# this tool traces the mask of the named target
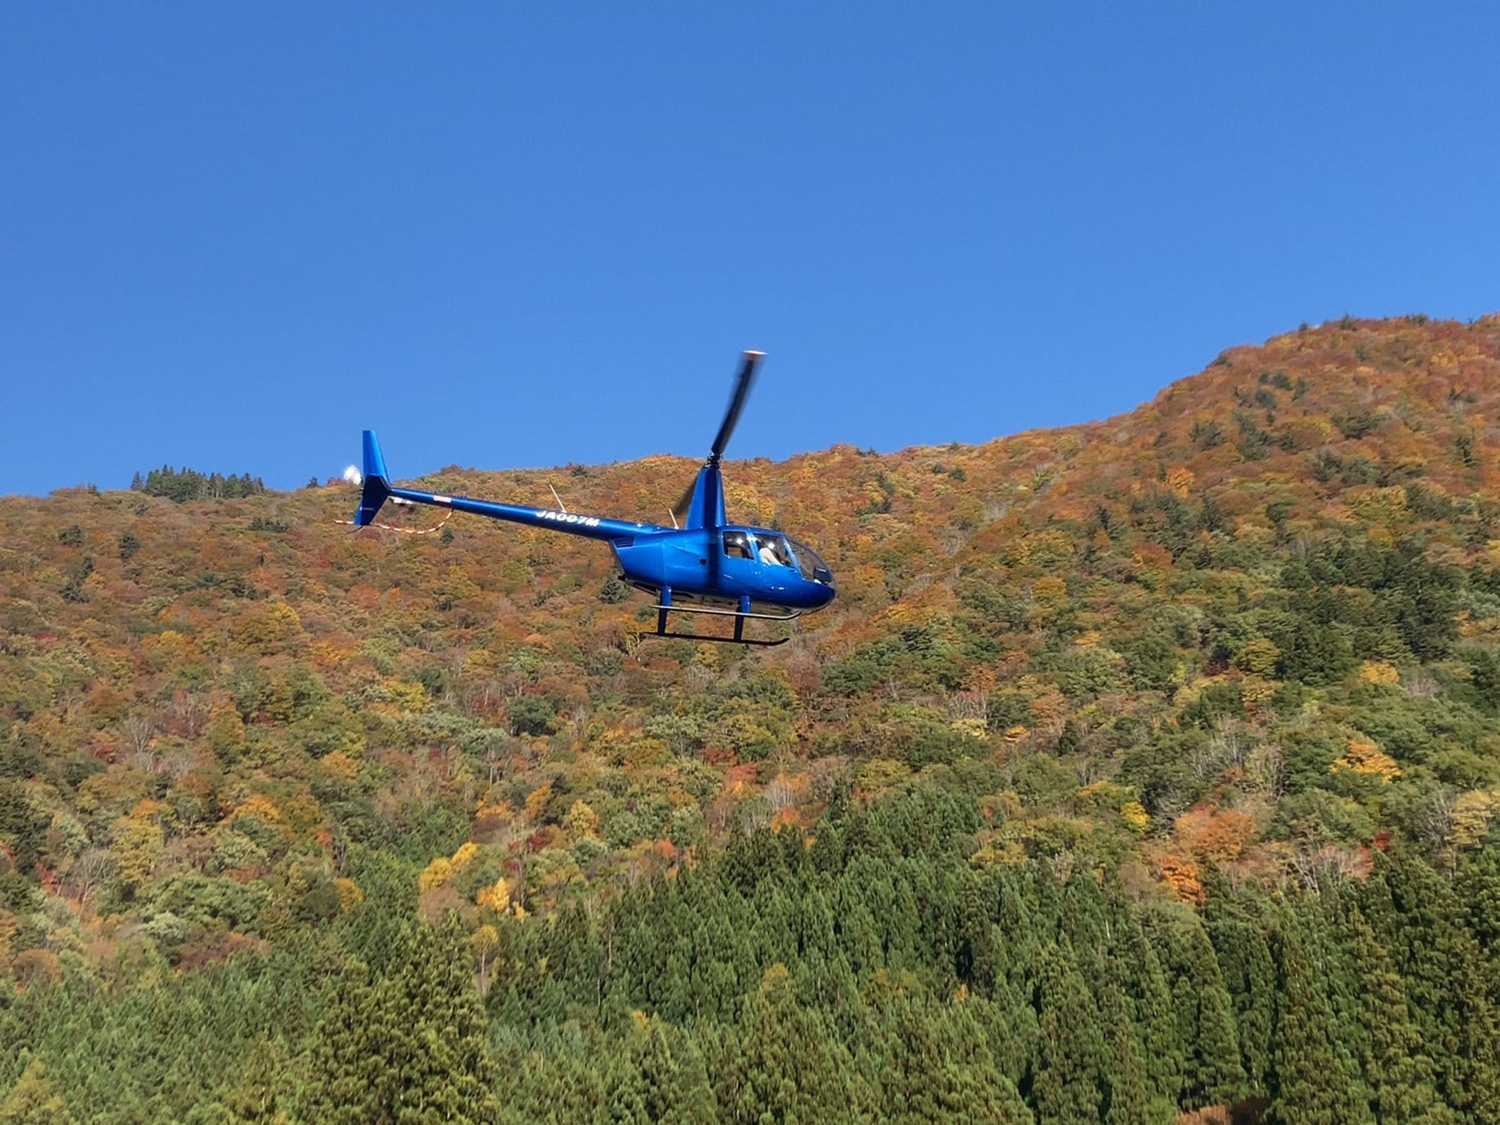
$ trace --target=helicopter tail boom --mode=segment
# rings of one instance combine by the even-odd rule
[[[367,526],[373,522],[380,508],[392,492],[382,453],[374,431],[366,429],[363,433],[363,479],[360,503],[353,522],[357,526]]]
[[[424,504],[562,532],[617,543],[628,543],[639,535],[671,530],[656,526],[583,515],[562,510],[524,507],[452,495],[443,495],[392,485],[378,441],[373,431],[363,431],[363,476],[360,503],[351,524],[357,527],[371,526],[383,504],[388,500],[401,504]]]

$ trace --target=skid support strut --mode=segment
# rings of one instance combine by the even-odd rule
[[[799,612],[776,614],[751,612],[750,597],[741,597],[738,609],[723,609],[710,607],[673,605],[670,588],[662,589],[660,602],[653,607],[658,611],[656,631],[638,634],[642,638],[661,637],[720,643],[734,643],[759,647],[773,647],[786,643],[788,636],[771,641],[744,637],[744,625],[747,620],[760,620],[777,622],[794,620],[800,616]],[[668,615],[673,612],[734,618],[733,635],[729,637],[675,632],[667,630]]]
[[[666,635],[666,629],[669,613],[672,607],[671,602],[672,596],[670,587],[664,587],[661,592],[661,600],[658,607],[657,635]]]

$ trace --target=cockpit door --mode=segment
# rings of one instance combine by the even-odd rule
[[[720,579],[724,593],[734,596],[753,595],[760,585],[760,574],[761,568],[757,555],[757,546],[752,536],[744,530],[728,529],[720,533]]]
[[[782,595],[800,581],[800,574],[793,553],[785,536],[768,531],[756,531],[754,535],[757,560],[760,564],[760,577],[768,599],[773,600]]]

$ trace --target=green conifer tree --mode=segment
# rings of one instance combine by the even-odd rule
[[[1184,1090],[1180,1104],[1186,1108],[1235,1104],[1243,1095],[1245,1083],[1231,1001],[1206,931],[1195,915],[1164,929],[1171,940],[1173,977],[1172,995],[1186,1064]]]
[[[1275,965],[1265,935],[1258,926],[1229,917],[1210,923],[1209,934],[1231,998],[1248,1093],[1262,1096],[1266,1093],[1271,1063],[1271,1042],[1275,1011],[1276,989]]]
[[[251,1047],[241,1073],[222,1098],[229,1125],[269,1125],[286,1120],[293,1101],[292,1072],[294,1066],[284,1043],[272,1039],[261,1039]]]
[[[1150,1089],[1148,1070],[1141,1046],[1141,1029],[1137,1027],[1117,962],[1109,957],[1104,966],[1104,979],[1100,989],[1100,1014],[1109,1055],[1105,1104],[1105,1121],[1110,1125],[1173,1121],[1177,1115],[1176,1105],[1163,1098],[1154,1097]]]
[[[1363,1065],[1366,1081],[1372,1089],[1372,1106],[1376,1119],[1383,1123],[1407,1122],[1434,1125],[1458,1120],[1439,1100],[1433,1081],[1433,1064],[1425,1051],[1408,1005],[1404,985],[1367,921],[1356,910],[1353,919],[1357,958],[1363,982],[1363,1021],[1369,1032]]]
[[[624,1051],[617,1051],[616,1079],[611,1095],[611,1120],[619,1122],[681,1122],[685,1125],[712,1125],[714,1098],[701,1053],[690,1036],[659,1020],[639,1018],[629,1033]]]
[[[862,1073],[868,1074],[879,1094],[880,1120],[902,1125],[954,1120],[1029,1124],[1033,1119],[1012,1082],[997,1069],[983,1031],[967,1010],[971,1002],[939,1006],[905,993],[888,996],[866,1024],[861,1063]]]
[[[1336,1032],[1332,1011],[1316,977],[1317,968],[1309,961],[1297,918],[1289,912],[1284,917],[1279,954],[1281,986],[1279,993],[1280,1002],[1273,1053],[1275,1082],[1270,1110],[1272,1120],[1287,1125],[1353,1125],[1374,1120],[1361,1096],[1352,1075],[1347,1073],[1335,1042]]]
[[[1157,1100],[1176,1106],[1180,1104],[1186,1067],[1187,1047],[1179,1031],[1171,990],[1164,967],[1139,918],[1128,914],[1113,931],[1116,942],[1116,961],[1120,968],[1123,986],[1134,1007],[1136,1025],[1140,1028],[1151,1088]]]
[[[1474,1121],[1500,1121],[1500,1012],[1493,997],[1494,968],[1483,963],[1478,944],[1467,931],[1458,935],[1454,951],[1454,985],[1459,1002],[1466,1099],[1463,1106]]]
[[[45,1064],[38,1058],[34,1057],[30,1059],[15,1086],[0,1104],[0,1125],[70,1125],[75,1120],[60,1094],[54,1089]]]
[[[734,1123],[851,1122],[860,1120],[873,1099],[857,1073],[847,1048],[833,1037],[817,1010],[799,1004],[787,969],[778,963],[767,970],[759,988],[747,998],[739,1028],[727,1028],[722,1038],[714,1041],[711,1071],[721,1120]]]
[[[974,1006],[982,1001],[972,999],[947,1005],[939,1011],[935,1030],[939,1049],[949,1062],[950,1077],[943,1087],[949,1090],[950,1119],[968,1117],[972,1120],[1000,1125],[1031,1125],[1033,1116],[1020,1095],[1012,1078],[999,1067]]]
[[[1454,883],[1455,890],[1460,901],[1467,904],[1469,927],[1489,963],[1495,964],[1500,946],[1500,849],[1487,848],[1465,858]]]
[[[1465,1110],[1481,1121],[1492,1111],[1500,1115],[1500,1034],[1478,943],[1466,927],[1467,915],[1452,886],[1419,857],[1401,850],[1383,861],[1367,893],[1372,909],[1370,916],[1404,983],[1410,1008],[1436,1070],[1435,1079],[1440,1096],[1450,1107]]]
[[[1063,1125],[1081,1125],[1099,1120],[1107,1054],[1090,993],[1074,965],[1069,948],[1050,943],[1042,949],[1038,985],[1040,1036],[1040,1060],[1031,1094],[1042,1120]]]
[[[334,1125],[356,1125],[361,1122],[388,1122],[394,1120],[391,1110],[398,1093],[399,1071],[390,1059],[404,1033],[395,1012],[382,1003],[361,969],[348,971],[337,985],[333,1002],[314,1033],[309,1049],[308,1084],[303,1093],[302,1115]]]
[[[419,924],[408,928],[391,974],[372,986],[355,979],[333,1005],[313,1039],[304,1113],[328,1121],[490,1122],[497,1114],[485,1044],[487,1024],[477,993],[463,931],[455,915],[435,927]]]

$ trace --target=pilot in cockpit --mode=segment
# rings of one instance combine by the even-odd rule
[[[763,564],[787,567],[791,565],[785,551],[777,540],[767,537],[759,537],[759,559]]]

